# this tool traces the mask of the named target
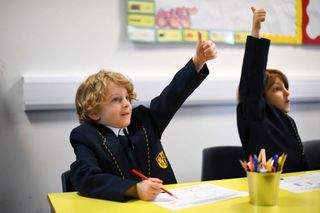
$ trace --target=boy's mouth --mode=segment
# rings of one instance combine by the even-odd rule
[[[129,116],[130,114],[130,112],[125,112],[127,113],[122,113],[121,116]]]

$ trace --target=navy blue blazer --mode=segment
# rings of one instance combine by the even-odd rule
[[[247,39],[239,88],[239,92],[240,100],[237,107],[237,126],[242,145],[247,155],[254,154],[258,155],[261,148],[265,148],[269,158],[276,154],[287,153],[288,156],[284,166],[284,172],[302,171],[307,169],[307,163],[305,158],[302,144],[294,120],[275,106],[267,102],[263,96],[265,86],[265,82],[264,78],[267,64],[270,40],[248,36]]]
[[[142,180],[131,172],[132,166],[130,161],[112,130],[105,126],[94,122],[85,122],[73,129],[70,135],[70,140],[76,156],[76,160],[71,165],[71,181],[77,191],[84,196],[117,201],[125,201],[129,199],[124,194],[129,188]],[[200,84],[205,79],[209,73],[206,64],[198,74],[191,59],[174,77],[170,83],[160,94],[151,101],[149,108],[141,105],[133,109],[132,114],[131,122],[128,128],[128,136],[133,156],[138,170],[148,177],[156,177],[163,180],[163,184],[172,184],[177,182],[173,171],[164,151],[160,140],[163,132],[177,111],[188,97]]]

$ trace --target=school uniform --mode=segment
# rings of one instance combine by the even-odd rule
[[[276,154],[280,155],[285,152],[288,156],[284,166],[284,172],[289,172],[302,171],[307,169],[307,165],[302,143],[294,121],[290,116],[283,112],[275,106],[267,102],[263,96],[265,88],[265,74],[268,57],[268,53],[270,44],[270,40],[248,36],[247,39],[239,88],[240,100],[237,107],[237,122],[238,130],[242,145],[247,155],[252,154],[259,154],[261,148],[265,148],[269,158]]]
[[[205,64],[198,74],[191,59],[174,77],[167,87],[163,90],[161,94],[152,100],[149,108],[141,105],[132,110],[131,122],[127,128],[126,140],[125,145],[121,145],[120,140],[114,132],[106,126],[95,122],[85,122],[73,129],[70,135],[70,141],[74,149],[76,156],[76,161],[71,164],[71,180],[76,190],[85,196],[118,201],[125,201],[131,197],[125,197],[124,193],[132,186],[142,179],[132,173],[131,169],[135,169],[149,177],[155,177],[163,180],[163,184],[172,184],[177,183],[174,173],[164,151],[160,140],[163,132],[171,120],[174,115],[188,97],[200,84],[205,79],[210,72]]]

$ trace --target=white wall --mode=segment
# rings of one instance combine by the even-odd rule
[[[68,141],[70,130],[78,124],[74,110],[58,111],[44,111],[25,113],[23,110],[21,76],[29,74],[41,75],[90,74],[103,67],[123,72],[134,78],[134,74],[149,73],[173,75],[194,53],[194,46],[189,44],[177,45],[156,45],[134,44],[126,40],[126,1],[112,0],[71,0],[67,1],[57,0],[53,1],[45,0],[0,0],[0,63],[2,91],[7,98],[10,110],[16,114],[9,124],[2,115],[8,112],[2,113],[0,158],[1,166],[1,188],[0,212],[50,212],[46,197],[47,193],[61,191],[60,174],[67,169],[74,158],[73,151]],[[217,106],[187,107],[181,109],[171,123],[163,136],[163,144],[180,182],[199,181],[201,168],[201,150],[206,147],[227,144],[240,144],[236,128],[235,105]],[[319,75],[320,59],[320,46],[296,46],[272,45],[270,50],[269,67],[280,68],[290,76],[309,75]],[[291,115],[296,119],[302,140],[320,138],[320,103],[293,104]],[[218,44],[219,58],[208,64],[212,72],[210,78],[222,74],[239,75],[243,53],[243,45],[233,46]]]

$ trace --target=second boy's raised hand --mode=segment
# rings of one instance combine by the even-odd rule
[[[215,43],[210,40],[204,41],[202,40],[202,36],[201,32],[198,32],[198,38],[197,42],[196,53],[194,57],[193,56],[193,61],[195,65],[197,71],[200,71],[204,64],[208,61],[217,57],[217,49]]]
[[[256,8],[252,6],[251,8],[253,16],[252,23],[252,30],[251,35],[255,37],[260,38],[261,21],[262,22],[264,22],[266,17],[266,10],[264,9],[256,9]]]

